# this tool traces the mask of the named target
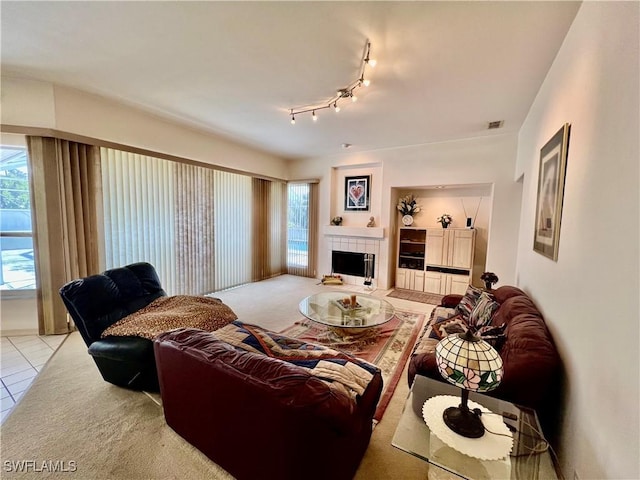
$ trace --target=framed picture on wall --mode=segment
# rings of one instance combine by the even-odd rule
[[[568,149],[570,125],[566,123],[544,146],[541,150],[538,183],[534,241],[533,250],[557,262],[558,255],[559,241]]]
[[[370,207],[370,175],[364,176],[351,176],[345,177],[345,211],[369,211]]]

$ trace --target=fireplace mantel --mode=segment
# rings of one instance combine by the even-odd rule
[[[384,227],[353,227],[345,226],[325,225],[323,229],[324,236],[358,237],[361,237],[377,239],[384,239]]]

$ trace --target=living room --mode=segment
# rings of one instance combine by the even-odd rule
[[[540,73],[540,83],[528,102],[522,123],[502,133],[411,144],[369,150],[341,149],[298,159],[289,159],[133,107],[42,78],[5,75],[3,59],[2,98],[2,142],[30,132],[58,132],[211,163],[226,168],[286,180],[319,180],[318,274],[330,273],[323,230],[333,216],[342,215],[344,227],[364,227],[371,216],[387,230],[381,246],[391,260],[396,248],[390,233],[400,226],[395,206],[400,193],[430,192],[437,187],[474,188],[490,186],[490,194],[481,198],[487,209],[485,269],[499,273],[501,285],[515,285],[528,293],[544,315],[563,362],[564,384],[557,448],[564,478],[639,478],[639,343],[638,298],[639,282],[638,191],[638,4],[634,2],[586,2],[576,6],[575,17],[557,46],[548,70]],[[533,251],[540,150],[564,123],[571,124],[558,259],[554,261]],[[372,196],[370,212],[343,213],[344,176],[371,174]],[[393,261],[388,259],[379,272],[380,288],[393,287]],[[416,221],[431,228],[437,220],[416,215]],[[11,305],[2,299],[3,317],[11,314]],[[454,215],[454,226],[464,226],[462,216]],[[616,309],[609,306],[609,298],[616,298]],[[458,197],[451,208],[460,208]],[[319,121],[332,122],[325,114]],[[611,258],[618,251],[622,258]]]

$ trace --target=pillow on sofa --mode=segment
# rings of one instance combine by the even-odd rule
[[[499,353],[506,339],[505,328],[506,330],[506,323],[504,323],[499,326],[487,325],[479,328],[476,332],[476,334],[492,346],[493,346]]]
[[[460,314],[456,316],[442,320],[432,325],[432,328],[429,337],[439,340],[455,333],[465,333],[468,329],[468,325]]]
[[[458,305],[456,307],[456,311],[467,321],[476,304],[478,299],[483,292],[482,290],[471,285],[469,285],[465,294]]]
[[[479,328],[489,324],[495,311],[498,309],[499,305],[494,299],[492,295],[486,292],[482,292],[479,297],[468,319],[468,325]]]

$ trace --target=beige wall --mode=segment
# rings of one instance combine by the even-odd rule
[[[409,190],[438,185],[454,185],[458,187],[476,187],[483,184],[491,189],[492,196],[487,227],[486,268],[497,273],[501,284],[513,284],[515,280],[516,249],[518,234],[521,194],[521,183],[515,181],[514,168],[517,150],[517,139],[515,135],[499,135],[474,139],[358,153],[347,153],[336,156],[313,159],[291,163],[290,177],[294,179],[320,178],[320,198],[319,231],[328,224],[332,215],[343,215],[340,190],[344,189],[344,183],[334,172],[371,172],[374,191],[379,188],[380,198],[372,198],[372,208],[380,213],[376,218],[376,224],[385,228],[385,238],[381,245],[388,253],[388,264],[380,267],[380,287],[392,286],[395,256],[395,243],[393,233],[397,226],[396,194],[395,189]],[[319,273],[330,272],[330,267],[322,256],[318,259]],[[320,251],[324,251],[325,237],[320,233]],[[362,224],[364,216],[357,221]]]
[[[584,2],[576,17],[521,130],[518,157],[518,170],[525,175],[517,270],[518,284],[530,294],[543,312],[559,348],[566,373],[565,396],[562,411],[560,459],[565,477],[573,480],[575,471],[580,479],[640,479],[639,404],[639,246],[639,93],[639,2]],[[565,122],[572,123],[558,261],[553,261],[532,251],[540,149]]]
[[[283,159],[209,133],[170,122],[152,114],[124,105],[108,101],[101,97],[39,81],[20,78],[2,77],[1,102],[1,123],[6,125],[52,129],[199,161],[240,171],[271,177],[287,179],[288,163]],[[9,299],[3,296],[0,306],[0,329],[3,335],[37,331],[37,314],[35,298]],[[2,144],[24,144],[23,136],[2,133]]]
[[[132,107],[107,100],[99,96],[43,82],[10,77],[2,77],[2,107],[1,116],[2,124],[32,127],[52,128],[61,131],[190,159],[245,172],[283,179],[287,179],[287,162],[281,158],[202,130],[182,125]]]

